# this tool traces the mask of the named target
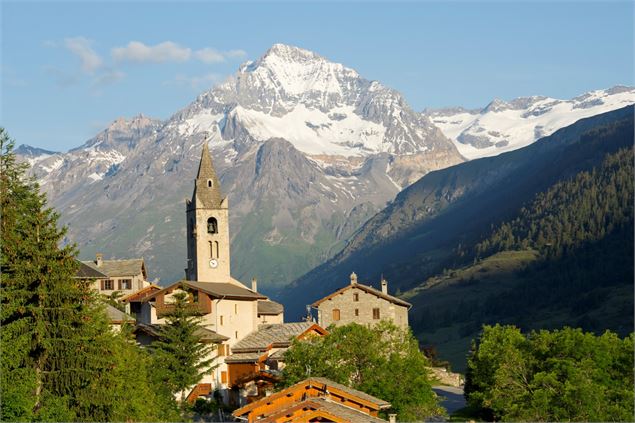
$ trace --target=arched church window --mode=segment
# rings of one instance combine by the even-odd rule
[[[218,241],[214,241],[215,258],[219,258],[219,245]]]
[[[211,179],[207,181],[207,186],[211,188],[212,186],[213,188],[213,182]]]
[[[218,259],[219,257],[219,245],[218,241],[209,241],[210,258],[213,259]]]
[[[209,234],[214,234],[218,233],[218,226],[216,218],[212,217],[210,217],[207,222],[207,230]]]

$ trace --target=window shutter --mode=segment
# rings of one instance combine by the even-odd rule
[[[102,278],[102,280],[100,280],[100,289],[103,290],[105,289],[105,282]]]
[[[121,290],[122,288],[122,281],[120,278],[118,281],[118,290]]]
[[[227,383],[227,372],[225,371],[221,371],[221,383]]]

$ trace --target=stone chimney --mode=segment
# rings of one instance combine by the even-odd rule
[[[97,266],[97,267],[101,267],[103,263],[103,254],[101,253],[97,253],[95,262]]]
[[[254,277],[251,282],[251,290],[255,292],[257,292],[257,279]]]
[[[350,276],[350,283],[353,284],[357,284],[357,276],[355,272],[352,272]]]
[[[382,276],[381,283],[381,290],[383,294],[388,294],[388,283]]]
[[[389,423],[396,423],[397,420],[396,419],[397,414],[389,414]]]

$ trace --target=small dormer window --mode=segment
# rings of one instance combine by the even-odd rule
[[[210,217],[207,222],[207,230],[209,234],[216,234],[218,231],[218,226],[217,221],[214,217]]]
[[[210,188],[214,187],[213,186],[213,182],[210,178],[207,182],[207,186]]]

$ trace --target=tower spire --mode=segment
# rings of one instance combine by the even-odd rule
[[[196,205],[198,200],[201,206],[211,208],[218,208],[222,200],[222,194],[219,180],[214,169],[209,151],[207,140],[205,140],[202,151],[197,176],[195,182],[195,187],[192,200],[192,203]]]

